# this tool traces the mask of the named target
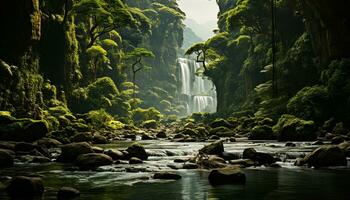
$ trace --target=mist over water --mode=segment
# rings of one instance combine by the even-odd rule
[[[184,58],[179,58],[178,60],[180,68],[180,74],[181,88],[180,95],[183,96],[183,99],[186,103],[187,110],[187,114],[198,112],[207,112],[212,113],[216,112],[217,100],[216,88],[212,81],[206,77],[201,76],[196,74],[201,68],[201,64],[193,60]]]

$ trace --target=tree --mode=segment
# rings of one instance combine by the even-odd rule
[[[185,55],[189,55],[196,54],[196,62],[202,63],[202,65],[204,69],[204,71],[207,71],[206,62],[207,50],[208,52],[209,48],[205,42],[200,42],[202,43],[197,43],[191,46],[185,53]]]
[[[132,63],[131,66],[132,71],[133,75],[133,80],[132,78],[133,86],[133,98],[135,98],[136,88],[136,73],[145,68],[145,66],[142,62],[142,59],[146,57],[154,58],[155,57],[153,53],[150,51],[144,48],[135,48],[134,50],[128,53],[127,52],[126,59]]]
[[[124,4],[122,0],[81,0],[73,6],[74,13],[78,16],[82,23],[81,23],[84,27],[88,37],[87,49],[94,45],[97,39],[103,35],[119,28],[127,26],[140,26],[145,29],[149,29],[149,25],[148,18],[138,9],[134,8],[130,8]]]
[[[109,65],[110,61],[107,56],[107,51],[100,46],[99,45],[95,45],[87,49],[86,53],[91,57],[90,66],[93,76],[93,80],[96,80],[97,76],[97,72],[100,67],[103,67],[100,65],[105,65],[109,68],[107,69],[111,69],[111,67]]]

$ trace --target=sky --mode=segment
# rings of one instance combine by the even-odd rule
[[[203,24],[209,21],[216,21],[217,17],[217,13],[219,12],[219,9],[217,5],[215,0],[179,0],[178,3],[181,9],[185,12],[187,17],[196,21],[200,24]]]

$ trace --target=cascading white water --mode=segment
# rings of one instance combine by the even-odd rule
[[[183,58],[179,58],[178,61],[180,65],[181,94],[187,98],[181,99],[186,102],[187,114],[190,114],[196,112],[207,112],[211,113],[216,112],[217,100],[216,93],[216,89],[212,81],[205,77],[199,76],[195,74],[201,69],[201,64],[189,59]]]

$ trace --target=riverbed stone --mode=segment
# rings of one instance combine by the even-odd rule
[[[249,159],[238,159],[236,160],[231,160],[228,162],[232,165],[239,165],[245,167],[250,167],[255,165],[255,162],[253,160]]]
[[[198,167],[198,165],[194,163],[184,163],[183,165],[183,169],[197,169]]]
[[[200,148],[199,152],[202,153],[209,155],[217,155],[221,156],[224,151],[224,148],[223,141],[217,141],[215,142],[205,146],[201,149]]]
[[[80,155],[83,154],[94,153],[93,149],[89,144],[85,142],[80,142],[82,143],[73,143],[62,146],[62,152],[59,158],[59,161],[66,162],[75,162],[76,158]]]
[[[175,173],[169,172],[158,172],[154,174],[153,178],[156,179],[171,180],[177,180],[181,179],[181,176]]]
[[[332,138],[331,143],[335,145],[340,144],[345,141],[345,138],[342,136],[336,136]]]
[[[11,150],[0,149],[0,168],[6,167],[10,167],[13,166],[14,162],[14,159],[10,152]]]
[[[84,132],[82,133],[78,133],[71,137],[70,140],[72,142],[92,142],[93,138],[92,134],[89,132]]]
[[[78,198],[80,195],[80,191],[74,188],[70,187],[64,187],[60,188],[57,194],[57,200],[69,200]]]
[[[81,168],[79,169],[92,169],[96,168],[100,166],[110,165],[113,163],[113,159],[107,155],[100,153],[89,153],[87,154],[82,154],[78,156],[76,160],[76,164]]]
[[[44,187],[42,179],[38,177],[31,177],[19,176],[14,178],[6,189],[6,191],[10,198],[15,199],[32,199],[35,197],[40,197],[42,196],[44,191]]]
[[[144,162],[140,159],[135,157],[133,157],[129,159],[129,164],[141,164]]]
[[[248,148],[243,151],[243,159],[250,159],[258,163],[258,165],[270,165],[276,161],[272,155],[266,153],[258,152],[253,148]]]
[[[220,118],[221,119],[217,119],[210,123],[209,126],[212,128],[223,127],[230,128],[228,129],[234,128],[234,125],[228,122],[227,120]]]
[[[166,135],[165,131],[161,131],[155,135],[157,136],[155,137],[160,138],[167,138],[167,133]]]
[[[127,148],[126,151],[128,152],[129,156],[130,157],[134,157],[138,158],[142,160],[146,160],[148,159],[148,155],[145,150],[141,145],[137,144],[133,144]]]
[[[97,134],[96,133],[93,137],[93,143],[96,144],[107,144],[108,142],[107,138],[104,136]]]
[[[124,153],[118,150],[105,150],[104,153],[105,154],[109,156],[114,160],[120,160],[125,159]]]
[[[55,139],[51,138],[43,138],[36,141],[36,143],[37,145],[44,146],[49,149],[50,148],[55,148],[63,144],[59,141]]]
[[[250,133],[248,137],[249,140],[273,140],[277,138],[273,132],[271,127],[266,125],[256,125],[258,126],[254,126]]]
[[[346,156],[346,152],[342,149],[337,146],[327,146],[325,147],[321,147],[315,150],[309,154],[305,156],[302,163],[304,163],[311,167],[319,168],[320,167],[341,166],[346,166],[347,164]]]
[[[234,169],[227,168],[229,169],[225,169],[213,170],[211,171],[208,178],[211,185],[216,185],[235,184],[245,184],[246,180],[246,177],[244,173],[238,168],[232,168]]]

